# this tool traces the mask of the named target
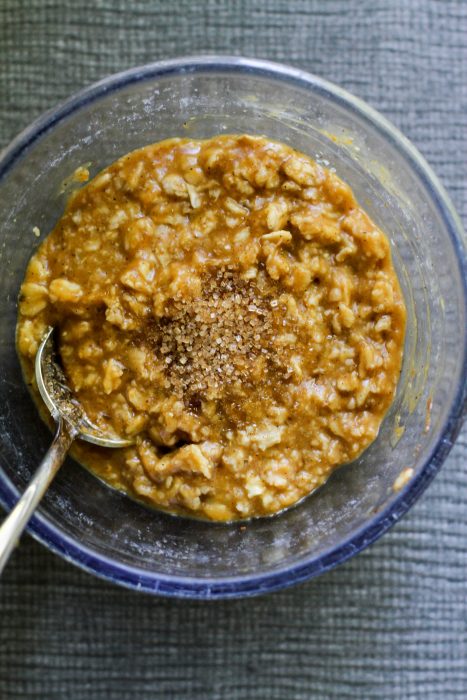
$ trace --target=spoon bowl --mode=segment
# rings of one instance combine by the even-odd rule
[[[69,425],[71,430],[75,432],[76,437],[99,446],[111,448],[121,448],[133,444],[133,440],[121,438],[114,434],[104,432],[90,421],[80,404],[74,396],[68,384],[62,368],[58,360],[56,350],[56,331],[53,327],[49,327],[40,344],[35,359],[35,374],[37,386],[41,396],[56,423],[58,423],[61,416]]]

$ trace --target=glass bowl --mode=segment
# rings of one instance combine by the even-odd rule
[[[229,57],[202,57],[163,61],[103,79],[37,120],[0,154],[1,287],[0,304],[0,399],[1,445],[0,498],[6,508],[11,507],[27,483],[51,441],[51,434],[40,418],[23,380],[15,349],[15,331],[18,290],[28,261],[39,240],[32,233],[35,226],[45,235],[59,218],[66,202],[63,184],[78,165],[89,163],[92,175],[129,150],[172,136],[207,137],[220,133],[244,132],[264,135],[288,143],[333,169],[352,186],[362,205],[389,236],[408,310],[408,327],[403,371],[395,400],[376,440],[358,460],[337,470],[326,485],[296,506],[277,516],[244,524],[219,525],[173,517],[149,509],[106,486],[69,458],[30,523],[29,531],[53,551],[89,571],[125,586],[171,596],[206,598],[246,596],[273,590],[310,578],[346,560],[379,537],[406,512],[440,468],[460,428],[466,397],[466,269],[465,246],[461,225],[442,186],[416,149],[380,115],[344,90],[299,70],[263,61]]]

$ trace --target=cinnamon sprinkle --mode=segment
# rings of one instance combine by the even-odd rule
[[[223,268],[204,278],[201,296],[193,299],[175,298],[169,302],[165,316],[152,324],[149,334],[150,343],[164,364],[169,387],[179,397],[198,395],[214,398],[220,395],[225,387],[250,381],[255,369],[263,374],[271,364],[277,363],[276,351],[271,348],[274,335],[274,317],[277,313],[277,301],[274,296],[261,294],[253,282],[244,280],[234,271]]]

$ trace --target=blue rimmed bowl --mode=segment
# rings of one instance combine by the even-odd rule
[[[128,587],[171,596],[205,598],[246,596],[274,590],[309,578],[339,564],[378,538],[406,512],[440,468],[459,430],[466,402],[466,256],[463,230],[443,187],[419,153],[394,127],[364,103],[339,88],[300,70],[263,61],[228,57],[196,57],[156,63],[109,77],[81,92],[34,122],[0,154],[0,257],[2,268],[0,304],[0,423],[1,429],[0,498],[6,508],[12,507],[52,438],[40,419],[23,380],[15,350],[17,294],[28,261],[37,244],[33,227],[48,233],[62,213],[65,201],[62,184],[77,166],[89,162],[92,175],[129,150],[172,136],[208,137],[217,133],[262,133],[297,147],[338,172],[353,188],[363,206],[389,236],[408,310],[408,325],[404,364],[397,395],[377,439],[359,460],[338,470],[324,487],[284,514],[243,525],[218,525],[171,517],[148,509],[106,486],[69,459],[31,521],[29,531],[50,549],[92,573]]]

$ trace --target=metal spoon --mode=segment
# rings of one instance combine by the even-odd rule
[[[49,327],[38,349],[35,360],[35,377],[40,394],[57,425],[57,429],[53,442],[23,495],[0,527],[0,574],[1,574],[11,552],[38,504],[64,460],[73,441],[77,438],[105,447],[119,448],[131,445],[133,441],[104,433],[90,422],[68,385],[62,369],[56,360],[54,338],[54,329]]]

